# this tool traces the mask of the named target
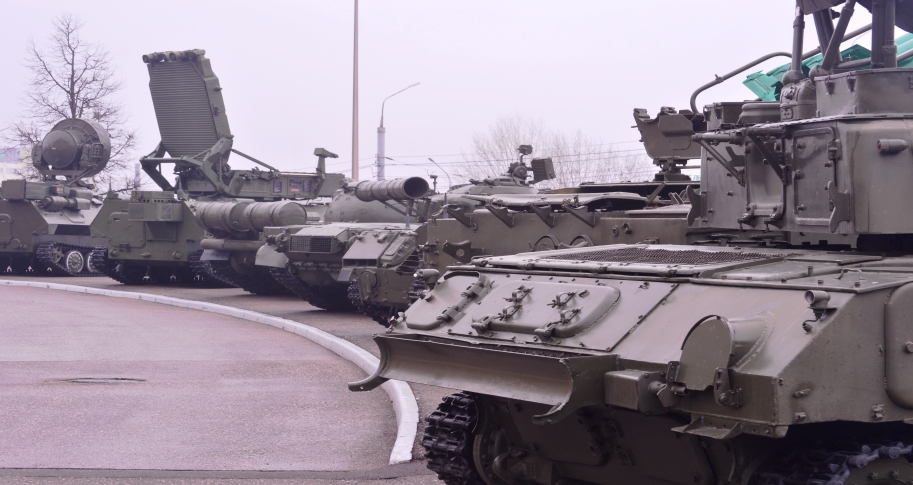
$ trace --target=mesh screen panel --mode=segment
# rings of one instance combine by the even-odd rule
[[[310,236],[291,236],[289,243],[289,252],[309,252],[310,242]]]
[[[319,253],[325,253],[329,254],[334,252],[334,238],[325,236],[291,236],[289,243],[289,252]]]
[[[159,62],[154,63],[150,81],[150,88],[163,145],[171,157],[194,156],[212,147],[218,140],[213,114],[204,79],[191,62]]]
[[[317,253],[333,253],[333,238],[329,237],[319,236],[311,237],[310,244],[310,252]]]

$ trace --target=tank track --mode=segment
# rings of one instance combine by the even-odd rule
[[[37,275],[40,271],[34,268],[36,261],[39,267],[46,267],[49,274],[60,276],[87,277],[102,276],[103,274],[99,266],[94,265],[91,260],[91,254],[95,248],[86,246],[80,246],[54,242],[39,243],[35,248],[36,251],[35,258],[32,263],[32,268]],[[62,253],[64,256],[71,251],[78,251],[83,257],[83,267],[81,271],[77,272],[73,272],[67,267],[63,258],[59,257]],[[94,273],[89,270],[90,267],[96,268]]]
[[[909,466],[905,467],[898,466],[896,470],[891,470],[882,477],[874,470],[878,464],[885,464],[902,457],[907,461],[913,460],[913,441],[908,440],[904,441],[875,441],[865,444],[858,442],[830,442],[819,447],[793,449],[782,454],[759,469],[756,474],[758,476],[757,485],[843,485],[851,476],[854,471],[864,474],[866,483],[909,483],[913,478]]]
[[[348,288],[348,297],[353,307],[358,311],[365,314],[384,327],[390,326],[390,309],[374,305],[366,305],[361,299],[357,281],[352,281]]]
[[[338,287],[315,287],[302,282],[297,278],[282,268],[270,268],[270,273],[274,279],[286,288],[293,294],[301,298],[313,306],[330,311],[354,311],[355,309],[348,297],[348,288],[341,292]]]
[[[204,278],[197,276],[192,269],[184,267],[149,267],[142,265],[124,265],[107,258],[107,247],[102,246],[94,249],[90,255],[90,259],[95,267],[100,269],[103,274],[123,284],[130,285],[155,284],[166,284],[189,285],[208,287],[226,287],[226,285],[218,280],[214,283]],[[193,262],[194,258],[198,259],[202,251],[199,251],[188,258]]]
[[[216,277],[211,269],[211,261],[201,261],[200,259],[203,253],[202,248],[187,257],[193,274],[195,275],[194,282],[199,284],[211,286],[217,288],[225,288],[234,287],[234,285],[225,282]]]
[[[211,260],[209,261],[197,261],[192,266],[194,271],[198,274],[205,273],[227,285],[240,288],[252,294],[268,296],[269,295],[287,295],[292,293],[286,287],[282,285],[269,275],[247,275],[236,272],[228,261]]]
[[[292,294],[306,301],[309,289],[308,285],[302,282],[289,273],[283,268],[269,268],[270,275],[281,285],[287,289]]]
[[[107,246],[101,246],[94,249],[90,254],[90,259],[94,267],[99,268],[102,273],[115,280],[123,284],[130,285],[138,285],[143,284],[146,274],[145,268],[139,267],[129,267],[119,264],[115,261],[107,259]]]
[[[478,421],[478,408],[473,396],[465,392],[461,392],[444,397],[442,402],[433,413],[426,418],[427,425],[425,428],[421,443],[425,451],[427,467],[438,475],[439,479],[450,485],[486,485],[477,471],[473,461],[474,432]]]
[[[305,301],[314,306],[329,311],[352,312],[356,311],[348,297],[348,288],[335,285],[331,287],[310,287],[311,290],[309,298]]]

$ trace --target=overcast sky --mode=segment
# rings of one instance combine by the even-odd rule
[[[652,115],[662,106],[686,107],[694,88],[770,51],[790,51],[793,0],[692,0],[610,1],[480,0],[440,1],[420,0],[360,0],[360,166],[371,166],[376,149],[376,134],[382,98],[416,82],[421,84],[387,102],[385,121],[387,132],[388,177],[440,172],[426,163],[428,155],[445,164],[461,161],[474,132],[481,131],[500,116],[516,114],[542,119],[546,125],[569,132],[579,130],[619,149],[638,148],[638,132],[633,128],[632,108],[647,108]],[[15,121],[29,76],[21,65],[29,36],[41,43],[50,34],[52,18],[69,10],[85,21],[84,38],[106,45],[124,83],[121,99],[140,134],[136,158],[152,150],[159,140],[142,53],[205,48],[222,86],[236,148],[284,170],[312,170],[315,164],[314,147],[325,147],[341,156],[329,169],[346,171],[351,159],[353,0],[295,1],[102,1],[82,2],[37,0],[4,4],[5,22],[0,34],[4,74],[0,79],[0,123]],[[739,77],[702,95],[698,102],[753,99]],[[859,7],[851,28],[867,23],[868,12]],[[810,18],[806,49],[816,46]],[[787,62],[781,57],[762,66],[768,68]],[[239,168],[250,165],[236,156],[232,165]],[[363,167],[360,178],[371,178],[371,167]]]

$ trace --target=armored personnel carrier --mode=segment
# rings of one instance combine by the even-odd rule
[[[896,67],[894,25],[913,30],[913,4],[891,0],[858,2],[873,14],[871,58],[844,61],[837,54],[857,2],[848,0],[837,14],[838,0],[797,2],[791,69],[784,76],[780,99],[769,104],[743,103],[731,121],[721,120],[712,104],[704,111],[709,129],[691,136],[703,149],[700,189],[690,191],[692,228],[768,230],[769,238],[718,246],[633,244],[568,249],[480,259],[452,268],[383,335],[375,336],[382,360],[374,375],[349,387],[355,391],[370,390],[389,378],[465,390],[447,398],[428,418],[423,440],[428,465],[448,484],[573,483],[630,484],[896,484],[913,482],[913,373],[909,372],[913,351],[913,217],[896,204],[913,174],[911,69]],[[806,16],[814,19],[824,61],[806,77],[800,65]]]
[[[129,201],[110,197],[92,226],[93,233],[104,236],[107,244],[92,252],[92,264],[110,277],[127,284],[205,281],[223,284],[229,276],[243,279],[248,288],[264,292],[279,291],[272,280],[254,272],[244,273],[250,267],[242,264],[247,252],[233,258],[226,251],[203,260],[201,242],[207,235],[207,228],[223,237],[256,242],[262,224],[303,223],[306,219],[305,210],[289,200],[306,200],[331,195],[343,180],[342,174],[325,174],[325,157],[333,155],[322,149],[317,149],[318,165],[316,173],[282,172],[233,148],[233,136],[230,131],[220,84],[203,49],[148,54],[143,57],[150,75],[150,89],[162,140],[154,151],[140,160],[143,170],[162,190],[133,192]],[[264,168],[237,170],[229,167],[228,160],[232,152]],[[162,169],[172,165],[175,181],[173,186]],[[197,205],[207,202],[205,214],[198,213]],[[226,218],[211,224],[212,216]]]
[[[102,203],[93,193],[94,186],[85,181],[102,171],[110,157],[111,147],[108,133],[102,126],[92,120],[66,119],[56,124],[40,143],[34,146],[32,152],[32,164],[41,177],[41,181],[19,180],[4,180],[0,189],[0,273],[10,271],[15,274],[31,273],[77,276],[98,275],[98,269],[92,265],[88,257],[93,247],[105,241],[91,235],[90,226],[98,213]]]

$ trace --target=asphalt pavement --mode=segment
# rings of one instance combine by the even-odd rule
[[[5,287],[0,290],[0,388],[0,483],[80,484],[85,483],[200,483],[334,483],[353,482],[438,483],[421,461],[420,448],[416,442],[417,462],[389,467],[387,463],[397,424],[386,392],[350,393],[344,383],[365,376],[361,369],[302,337],[268,326],[214,314],[146,302],[33,288]],[[236,289],[154,286],[127,287],[107,278],[15,278],[150,293],[222,304],[267,313],[311,325],[347,339],[377,354],[370,335],[383,329],[364,316],[318,310],[294,297],[258,297]],[[422,415],[426,415],[449,390],[414,385]]]

